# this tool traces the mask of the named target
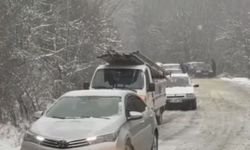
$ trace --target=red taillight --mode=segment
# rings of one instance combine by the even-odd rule
[[[146,102],[146,96],[139,96],[141,99],[142,100],[145,102]]]

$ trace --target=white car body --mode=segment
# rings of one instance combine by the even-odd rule
[[[178,87],[166,88],[167,96],[172,95],[181,95],[185,97],[186,97],[186,93],[187,94],[193,93],[194,95],[194,88],[190,86],[191,87]]]
[[[65,94],[60,98],[34,122],[29,130],[24,137],[23,144],[22,142],[21,150],[57,150],[61,149],[70,150],[125,150],[127,143],[137,150],[150,150],[154,143],[156,142],[154,138],[158,138],[158,128],[154,112],[144,104],[138,96],[134,92],[125,90],[82,90],[80,91],[72,91]],[[86,102],[76,105],[73,102],[83,97],[92,97],[95,102],[95,97],[112,97],[117,99],[117,113],[106,118],[90,116],[85,118],[84,116],[83,107],[72,108],[75,106],[83,106],[87,104]],[[69,118],[65,117],[65,118],[50,116],[50,111],[64,104],[60,101],[67,101],[73,103],[66,103],[71,105],[63,106],[64,110],[63,114],[81,114],[83,117]],[[89,110],[103,107],[103,105],[96,107],[99,103],[95,103]],[[146,110],[136,111],[136,106]],[[71,112],[67,112],[68,108],[70,108]],[[102,102],[104,104],[109,104],[106,99],[106,103]],[[66,98],[71,98],[68,100],[62,100]],[[83,113],[76,113],[80,110]],[[130,114],[132,113],[136,114],[133,116]],[[135,106],[134,102],[138,102]]]
[[[170,83],[173,78],[180,78],[187,79],[189,83],[187,86],[176,86],[168,87],[165,89],[166,93],[167,100],[166,103],[166,107],[168,107],[170,105],[185,105],[187,103],[195,103],[195,106],[194,106],[196,109],[196,97],[195,93],[194,86],[188,74],[172,74],[170,78]]]

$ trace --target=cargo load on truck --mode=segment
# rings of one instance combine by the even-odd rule
[[[126,53],[122,53],[114,51],[107,51],[106,53],[97,57],[108,63],[103,65],[98,66],[92,78],[89,88],[92,89],[123,89],[127,90],[127,89],[135,91],[148,106],[153,109],[156,113],[156,118],[160,124],[162,120],[162,114],[165,109],[166,98],[165,89],[167,85],[166,76],[165,70],[160,67],[147,57],[139,52]]]
[[[123,66],[128,65],[126,66],[133,65],[147,65],[150,69],[152,73],[152,77],[155,78],[165,78],[168,73],[161,67],[159,66],[153,61],[149,58],[144,55],[138,51],[129,53],[125,53],[117,52],[113,50],[110,50],[105,53],[97,57],[105,61],[111,65],[119,65]]]

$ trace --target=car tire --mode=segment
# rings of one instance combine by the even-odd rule
[[[163,121],[163,114],[159,109],[156,113],[156,120],[158,125],[161,125]]]
[[[134,149],[130,141],[128,140],[125,145],[125,150],[134,150]]]
[[[156,133],[155,132],[153,143],[151,149],[152,150],[158,150],[158,137]]]
[[[190,110],[196,110],[197,109],[197,105],[196,100],[194,100],[190,102],[191,104],[190,103],[191,107]]]

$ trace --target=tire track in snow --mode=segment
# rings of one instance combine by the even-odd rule
[[[250,117],[248,109],[250,105],[250,99],[249,101],[250,94],[240,89],[243,87],[234,87],[236,86],[220,80],[214,79],[210,80],[206,79],[207,80],[196,80],[201,83],[201,87],[198,91],[198,108],[197,112],[170,112],[169,114],[165,114],[166,124],[162,125],[160,129],[160,141],[160,150],[164,150],[166,146],[172,147],[176,150],[250,150],[250,135],[250,127],[248,127],[250,123]]]

